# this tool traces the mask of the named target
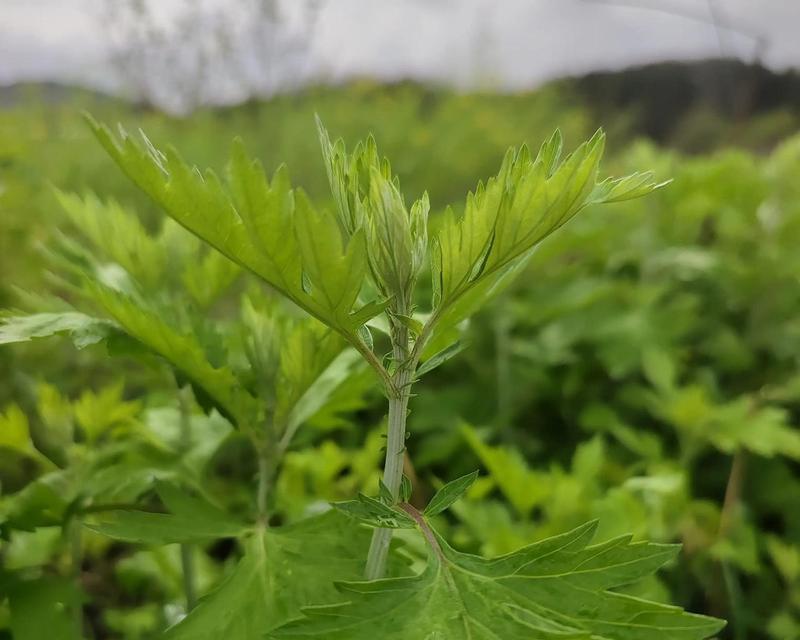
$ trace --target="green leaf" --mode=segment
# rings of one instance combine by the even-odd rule
[[[306,311],[352,340],[357,340],[356,331],[370,317],[383,309],[372,305],[356,306],[359,291],[367,272],[367,258],[363,235],[356,234],[345,244],[336,222],[331,216],[317,214],[303,193],[293,191],[284,168],[279,169],[269,183],[259,162],[248,158],[240,139],[234,142],[228,170],[227,186],[213,171],[201,172],[183,161],[173,148],[164,153],[156,149],[145,137],[140,145],[122,131],[119,141],[104,127],[89,119],[90,125],[101,144],[128,176],[175,220],[233,261],[254,273]]]
[[[348,376],[360,360],[359,355],[352,349],[344,350],[346,343],[336,334],[313,320],[305,320],[288,329],[288,335],[283,336],[283,343],[280,348],[276,394],[276,423],[286,425],[286,431],[293,431],[320,409],[335,390]]]
[[[34,447],[31,440],[28,419],[24,412],[17,405],[13,404],[8,406],[4,412],[0,414],[0,447],[8,448],[28,455]]]
[[[417,513],[416,518],[430,546],[427,568],[418,576],[339,584],[347,603],[305,608],[305,618],[294,621],[266,635],[269,639],[297,638],[335,640],[465,640],[518,640],[569,638],[576,640],[700,640],[712,636],[725,625],[721,620],[687,613],[677,607],[651,602],[609,591],[650,575],[677,554],[677,546],[631,542],[629,535],[589,547],[597,523],[589,523],[570,532],[536,543],[499,558],[487,559],[454,551]]]
[[[18,579],[14,574],[4,576],[0,575],[0,592],[8,597],[11,611],[11,630],[14,640],[81,640],[82,636],[78,631],[73,620],[73,608],[81,606],[83,597],[72,582],[63,578],[44,576],[37,579]]]
[[[464,424],[461,430],[470,447],[474,450],[489,473],[491,478],[521,517],[528,516],[533,508],[541,503],[550,493],[548,474],[529,468],[527,462],[516,449],[505,447],[492,447],[483,442],[472,427]]]
[[[604,150],[605,136],[600,130],[558,166],[562,138],[558,132],[543,144],[536,159],[532,160],[526,147],[507,153],[498,174],[468,196],[463,216],[459,218],[449,208],[433,246],[431,261],[434,296],[434,328],[439,332],[454,326],[471,315],[508,285],[523,268],[539,243],[570,220],[588,205],[641,196],[661,186],[653,183],[649,174],[596,184],[598,166]]]
[[[166,247],[148,234],[136,215],[113,200],[103,202],[94,193],[87,193],[84,197],[56,190],[56,196],[62,207],[81,234],[91,241],[96,251],[117,263],[147,288],[155,288],[161,284],[166,269],[168,258]]]
[[[13,450],[48,466],[54,466],[35,446],[31,437],[28,418],[18,405],[12,403],[0,415],[0,449],[6,448]]]
[[[645,375],[648,379],[659,391],[667,393],[674,389],[677,377],[675,362],[665,350],[655,347],[644,350],[642,357],[642,364]]]
[[[704,432],[704,436],[719,450],[732,454],[739,448],[744,448],[760,456],[771,457],[778,455],[786,456],[795,460],[800,460],[800,432],[792,422],[789,412],[785,409],[772,406],[758,407],[755,399],[743,396],[716,409],[712,422]]]
[[[365,142],[359,142],[349,157],[342,139],[332,143],[319,117],[316,121],[324,160],[332,194],[337,207],[337,223],[343,235],[350,238],[363,231],[368,239],[367,246],[369,269],[374,285],[384,298],[402,301],[399,308],[404,308],[409,304],[416,279],[425,261],[427,250],[427,224],[430,205],[427,193],[413,204],[410,211],[406,209],[397,178],[392,176],[390,162],[385,158],[380,158],[375,141],[370,135]]]
[[[66,311],[55,313],[39,313],[27,315],[11,315],[0,319],[0,345],[28,341],[37,338],[49,337],[60,334],[67,334],[78,349],[100,342],[108,337],[114,330],[113,324],[107,321],[95,318],[79,312]]]
[[[615,179],[607,179],[601,183],[597,184],[589,200],[589,204],[620,202],[638,198],[646,195],[671,183],[671,180],[658,183],[654,183],[654,174],[650,172],[637,172],[626,177]]]
[[[71,472],[59,470],[41,476],[30,483],[18,492],[0,499],[0,532],[7,526],[13,529],[32,531],[39,527],[63,525],[63,514],[73,496],[71,482]]]
[[[43,313],[24,316],[11,316],[0,320],[0,344],[20,342],[67,333],[78,349],[108,339],[110,348],[126,335],[164,359],[186,376],[212,399],[221,412],[239,427],[251,424],[259,410],[257,402],[239,383],[232,371],[225,367],[213,367],[201,343],[191,332],[170,326],[158,313],[123,293],[96,282],[86,282],[86,292],[114,321],[101,319],[77,312]]]
[[[409,502],[413,492],[413,487],[411,482],[409,478],[404,474],[403,474],[401,479],[401,483],[399,491],[399,498],[400,502]]]
[[[97,283],[89,283],[87,288],[93,300],[120,325],[124,332],[166,360],[210,396],[223,414],[228,417],[240,428],[250,426],[259,412],[257,400],[243,388],[232,371],[226,367],[215,367],[211,364],[201,343],[192,333],[171,326],[158,314],[127,295]]]
[[[338,513],[332,511],[287,527],[260,529],[244,542],[245,555],[233,572],[220,586],[203,598],[187,617],[164,634],[166,640],[260,640],[264,633],[299,615],[302,606],[316,602],[330,602],[340,599],[332,581],[344,576],[354,578],[363,572],[364,559],[369,541],[369,533]]]
[[[432,498],[424,511],[424,516],[432,516],[440,513],[444,511],[460,498],[472,485],[478,477],[478,471],[474,471],[444,485]]]
[[[422,363],[417,369],[416,376],[420,377],[433,370],[452,358],[465,349],[466,344],[461,341],[456,341],[433,355]]]
[[[240,537],[248,530],[246,525],[233,519],[230,515],[202,498],[190,495],[172,485],[161,482],[156,486],[159,497],[171,513],[159,513],[131,510],[117,510],[104,513],[95,520],[86,524],[87,527],[109,537],[129,542],[159,545],[182,542],[204,542],[222,538]]]
[[[89,442],[94,443],[107,431],[116,426],[132,423],[141,410],[141,403],[136,401],[127,402],[123,400],[124,383],[120,381],[95,393],[90,390],[85,390],[74,404],[73,409],[75,417],[83,429]]]
[[[332,506],[347,515],[371,527],[378,528],[405,529],[414,528],[415,522],[400,508],[362,494],[359,494],[356,500],[337,502],[333,503]]]

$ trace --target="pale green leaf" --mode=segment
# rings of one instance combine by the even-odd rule
[[[74,415],[87,437],[88,441],[94,443],[105,433],[113,427],[132,423],[141,410],[141,403],[137,401],[123,401],[124,382],[120,381],[101,389],[97,394],[89,390],[85,390],[73,405]]]
[[[82,313],[71,311],[65,311],[56,313],[39,313],[27,315],[11,315],[0,319],[0,345],[28,341],[37,338],[49,337],[60,334],[67,334],[78,349],[100,342],[114,332],[113,324],[107,321],[95,318]]]
[[[351,238],[364,231],[368,241],[366,246],[372,280],[382,297],[395,300],[395,308],[406,309],[411,303],[411,297],[416,279],[425,261],[427,252],[427,223],[430,204],[426,193],[407,210],[397,179],[393,177],[388,160],[379,156],[375,142],[371,136],[364,142],[360,142],[349,156],[342,139],[332,143],[318,116],[317,127],[332,194],[337,207],[337,220],[340,230],[346,237]]]
[[[29,423],[26,415],[15,403],[7,406],[4,412],[0,412],[0,449],[5,448],[10,449],[22,454],[43,461],[47,459],[37,450],[31,438]]]

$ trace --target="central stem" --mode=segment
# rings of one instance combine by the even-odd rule
[[[398,326],[393,333],[393,352],[396,369],[392,379],[394,391],[389,394],[387,437],[383,482],[390,492],[394,503],[398,502],[403,472],[403,466],[405,455],[406,425],[411,388],[414,374],[413,363],[408,361],[408,330],[403,326]],[[365,577],[369,580],[380,579],[385,573],[387,559],[393,531],[389,529],[383,528],[374,530],[366,564]]]
[[[262,525],[266,525],[268,521],[268,496],[270,480],[270,467],[269,460],[265,452],[259,452],[258,492],[257,493],[257,516],[259,521]]]

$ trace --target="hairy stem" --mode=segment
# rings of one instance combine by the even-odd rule
[[[397,368],[392,380],[392,387],[387,389],[389,399],[386,453],[383,477],[383,483],[389,490],[394,501],[398,501],[403,472],[405,453],[406,425],[409,402],[414,373],[414,362],[408,359],[408,331],[404,326],[398,325],[393,332],[393,355]],[[385,573],[390,543],[393,533],[391,529],[376,529],[373,534],[366,565],[365,576],[369,580],[381,578]]]
[[[259,458],[258,481],[257,504],[257,510],[258,520],[262,525],[266,526],[268,519],[268,499],[270,480],[270,466],[268,458],[264,452],[259,452]]]
[[[403,503],[398,506],[415,520],[432,551],[437,554],[440,558],[444,558],[443,552],[434,532],[428,524],[423,516],[413,505],[407,503]]]

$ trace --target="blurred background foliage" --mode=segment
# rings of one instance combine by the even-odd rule
[[[93,140],[79,112],[146,132],[158,146],[173,144],[190,162],[220,170],[231,139],[239,134],[269,172],[286,162],[293,180],[323,206],[332,206],[313,124],[314,112],[350,145],[371,131],[399,175],[409,200],[428,190],[434,212],[463,205],[465,192],[496,171],[505,148],[525,142],[535,147],[558,126],[571,147],[602,125],[609,133],[610,152],[604,168],[611,175],[648,167],[673,184],[645,199],[598,212],[588,210],[542,246],[518,284],[468,327],[469,349],[428,376],[411,408],[409,449],[417,502],[423,503],[440,483],[480,467],[481,479],[440,525],[460,549],[495,555],[597,518],[602,539],[620,534],[685,545],[678,562],[634,592],[729,619],[723,638],[800,639],[800,252],[800,116],[792,77],[778,78],[731,62],[709,66],[668,67],[558,82],[525,94],[459,93],[407,83],[388,86],[365,81],[332,88],[315,88],[228,108],[201,108],[182,118],[88,93],[47,86],[18,87],[6,93],[0,124],[0,307],[26,307],[54,291],[70,297],[43,256],[67,235],[88,236],[62,208],[52,189],[97,193],[135,211],[151,234],[163,227],[163,217],[124,177]],[[192,477],[235,513],[251,501],[255,463],[251,450],[218,414],[192,413],[193,446],[188,452],[175,446],[180,411],[156,369],[146,370],[123,357],[109,360],[100,346],[76,351],[64,341],[40,341],[0,351],[0,555],[5,572],[30,569],[39,587],[14,591],[33,609],[55,599],[84,598],[88,632],[95,638],[148,639],[180,616],[183,607],[179,548],[126,545],[84,531],[82,560],[70,586],[70,541],[61,528],[77,495],[114,503],[149,494],[153,478]],[[276,503],[282,521],[293,521],[331,501],[374,490],[381,456],[382,398],[367,375],[344,389],[333,413],[319,415],[301,433],[277,480]],[[641,83],[644,76],[669,93],[723,67],[752,100],[731,110],[726,85],[670,110]],[[200,594],[225,574],[240,551],[224,540],[194,549]],[[241,283],[208,310],[221,320],[236,312]],[[9,609],[0,597],[0,637],[10,637]]]

